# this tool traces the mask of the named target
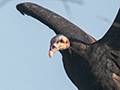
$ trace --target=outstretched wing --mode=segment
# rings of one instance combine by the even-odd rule
[[[99,54],[93,53],[96,55],[97,59],[95,57],[96,62],[98,60],[100,64],[97,66],[102,67],[103,67],[104,63],[105,65],[106,66],[102,69],[105,69],[100,73],[102,73],[101,78],[104,78],[99,81],[102,82],[103,85],[106,84],[106,88],[107,87],[112,90],[114,89],[116,90],[120,90],[120,8],[118,12],[118,13],[113,23],[107,32],[102,39],[96,42],[95,44],[99,46],[96,48],[98,48],[97,52],[101,52]],[[108,81],[107,79],[110,78],[109,80],[111,79],[113,81]],[[108,75],[112,74],[112,77]]]
[[[118,13],[113,23],[108,31],[101,40],[100,40],[96,43],[101,43],[103,45],[107,45],[108,46],[107,49],[109,50],[109,54],[107,54],[109,58],[110,59],[114,62],[119,69],[119,71],[117,71],[117,69],[113,72],[116,72],[120,77],[120,8],[118,12]],[[115,67],[114,64],[113,67]]]
[[[104,36],[100,41],[101,43],[105,43],[111,47],[112,49],[116,50],[120,50],[120,8],[118,12],[118,13],[113,23],[107,32]],[[98,42],[99,42],[99,41],[98,40]]]
[[[53,12],[38,5],[33,3],[20,3],[22,4],[18,4],[16,7],[18,11],[19,10],[23,15],[26,14],[31,16],[37,19],[43,23],[45,24],[52,29],[53,29],[56,34],[62,34],[69,38],[73,38],[84,42],[87,43],[92,43],[96,41],[94,38],[86,33],[78,27],[64,18],[57,14]]]

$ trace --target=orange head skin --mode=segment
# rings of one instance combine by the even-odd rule
[[[51,43],[49,53],[49,57],[52,58],[52,56],[56,53],[54,52],[61,50],[59,51],[64,50],[70,47],[70,43],[67,37],[66,37],[62,35],[58,35],[56,36],[51,39]]]

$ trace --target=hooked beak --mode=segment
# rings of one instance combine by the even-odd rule
[[[52,58],[52,57],[55,53],[55,52],[59,50],[60,49],[54,48],[55,49],[50,48],[49,53],[49,57]]]
[[[51,50],[49,50],[49,57],[52,58],[52,56],[53,56],[55,52]]]

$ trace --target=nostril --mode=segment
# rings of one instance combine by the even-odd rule
[[[52,50],[56,50],[57,49],[56,46],[53,45],[51,48]]]
[[[55,47],[53,44],[52,48],[54,49]]]

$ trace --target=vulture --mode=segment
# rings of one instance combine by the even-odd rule
[[[26,14],[35,18],[46,25],[53,30],[56,34],[56,36],[51,39],[49,54],[50,58],[53,56],[56,51],[60,51],[62,55],[64,68],[68,76],[73,83],[78,89],[79,90],[120,90],[120,8],[117,15],[114,21],[109,29],[105,35],[99,40],[94,39],[94,38],[72,23],[59,15],[43,7],[33,3],[27,2],[24,3],[21,3],[16,6],[17,10],[21,12],[22,15]]]

